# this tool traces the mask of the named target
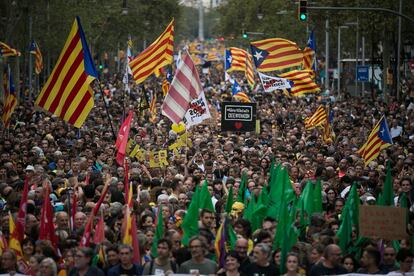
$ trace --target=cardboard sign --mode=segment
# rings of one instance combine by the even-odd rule
[[[406,227],[406,208],[375,206],[367,205],[369,206],[360,206],[359,224],[360,229],[359,230],[361,236],[369,238],[379,238],[387,240],[398,240],[407,238]]]
[[[185,124],[188,130],[191,126],[196,125],[201,123],[205,120],[211,118],[207,100],[206,99],[203,91],[198,98],[194,100],[190,103],[189,108],[186,113],[183,120]]]
[[[256,103],[249,103],[227,102],[223,102],[221,110],[221,131],[235,131],[244,132],[255,131],[256,123]]]

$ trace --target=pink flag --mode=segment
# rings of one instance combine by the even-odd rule
[[[133,111],[129,111],[129,114],[121,126],[119,131],[115,146],[118,150],[118,152],[116,158],[117,163],[121,166],[123,166],[125,156],[126,152],[126,148],[128,140],[129,132],[131,123],[133,116]]]
[[[198,72],[189,54],[187,54],[182,57],[182,60],[178,67],[174,78],[162,105],[161,109],[163,115],[167,116],[171,121],[175,123],[179,123],[183,119],[191,101],[199,96],[203,89],[201,83],[199,79]]]

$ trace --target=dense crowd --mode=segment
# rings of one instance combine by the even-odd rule
[[[121,77],[114,75],[101,84],[106,95],[95,93],[95,105],[82,129],[75,129],[60,119],[33,108],[32,103],[22,103],[15,109],[9,129],[0,128],[0,209],[1,231],[4,241],[9,239],[9,214],[16,219],[25,179],[30,180],[24,238],[21,242],[24,261],[32,275],[155,275],[176,273],[210,275],[278,275],[284,266],[287,275],[334,275],[356,272],[370,274],[403,273],[411,271],[413,260],[411,240],[384,241],[365,239],[358,254],[346,255],[341,253],[336,235],[341,221],[341,213],[351,184],[356,182],[361,204],[375,204],[384,183],[387,161],[391,162],[395,205],[399,206],[400,194],[406,193],[409,204],[409,223],[406,230],[412,235],[413,202],[414,122],[414,85],[401,103],[391,97],[387,100],[352,97],[338,100],[333,93],[323,96],[292,98],[276,93],[263,93],[260,87],[249,94],[257,104],[257,115],[260,120],[260,133],[220,132],[220,102],[231,100],[231,87],[224,82],[222,68],[213,62],[209,71],[200,74],[212,115],[211,119],[189,129],[191,144],[179,149],[178,154],[168,150],[168,167],[151,167],[148,156],[145,161],[129,158],[128,178],[133,190],[133,212],[136,217],[141,263],[132,263],[133,247],[122,243],[123,221],[125,209],[125,169],[117,165],[115,142],[103,102],[107,105],[116,132],[129,109],[135,112],[130,134],[133,143],[148,151],[155,151],[167,148],[180,137],[171,128],[171,122],[158,111],[162,102],[161,79],[151,78],[145,82],[145,91],[159,95],[154,114],[141,107],[143,89],[131,83],[131,93],[124,92]],[[243,217],[243,203],[234,203],[231,223],[238,237],[233,250],[226,255],[224,267],[219,267],[214,247],[215,236],[226,214],[225,207],[230,187],[236,200],[243,173],[247,175],[247,189],[252,201],[266,185],[272,161],[279,163],[287,170],[297,196],[301,194],[308,180],[314,182],[319,178],[322,182],[323,213],[313,215],[305,237],[296,243],[288,254],[285,263],[280,262],[281,249],[272,250],[277,221],[267,216],[258,229],[252,232],[251,223]],[[192,237],[187,246],[183,246],[181,224],[197,185],[201,186],[206,179],[215,211],[201,209],[199,217],[199,235]],[[105,223],[104,260],[97,258],[98,246],[78,247],[89,216],[99,198],[106,182],[110,187],[100,208]],[[365,142],[372,128],[384,113],[387,118],[394,144],[381,152],[378,158],[366,166],[357,151]],[[304,119],[312,114],[321,103],[331,106],[334,113],[334,130],[336,137],[332,144],[324,144],[319,130],[305,131]],[[55,228],[58,238],[57,249],[48,241],[39,239],[39,231],[41,208],[43,200],[51,200],[54,207]],[[15,252],[2,246],[0,273],[24,272]],[[158,210],[162,210],[164,237],[156,241],[157,257],[151,255]],[[77,199],[76,212],[72,223],[71,199],[75,194]],[[49,198],[44,197],[47,188],[51,191]],[[353,229],[355,244],[358,229]]]

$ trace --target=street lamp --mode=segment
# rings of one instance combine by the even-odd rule
[[[123,0],[122,9],[121,14],[124,15],[128,15],[128,13],[127,0]]]
[[[261,6],[259,6],[257,10],[257,18],[260,20],[262,20],[264,16]]]
[[[337,64],[337,71],[338,83],[337,87],[338,91],[338,98],[340,97],[341,93],[341,72],[341,29],[346,29],[350,27],[346,26],[339,26],[338,29],[338,41]]]

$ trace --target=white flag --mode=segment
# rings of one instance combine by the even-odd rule
[[[276,90],[289,89],[293,87],[289,81],[289,80],[282,78],[265,75],[265,74],[258,72],[262,83],[263,89],[264,87],[265,92],[271,92]]]
[[[191,126],[199,124],[203,121],[212,117],[211,116],[209,109],[207,100],[206,100],[204,92],[201,92],[200,96],[196,99],[191,102],[189,108],[186,113],[184,118],[183,121],[185,124],[188,130]]]

